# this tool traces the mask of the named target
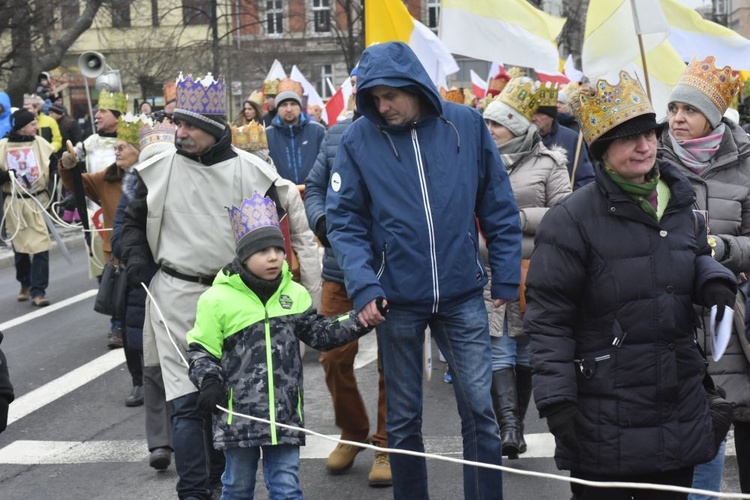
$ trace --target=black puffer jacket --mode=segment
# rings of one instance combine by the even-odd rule
[[[671,189],[671,199],[659,223],[645,213],[598,167],[595,182],[580,189],[547,213],[538,230],[527,279],[525,328],[531,338],[534,395],[540,412],[557,403],[573,403],[597,427],[594,433],[579,433],[582,451],[579,455],[558,442],[555,459],[559,468],[613,476],[672,470],[712,459],[712,427],[702,382],[706,364],[695,342],[693,302],[699,300],[701,287],[710,279],[721,279],[736,287],[733,274],[711,258],[706,238],[695,238],[705,228],[696,224],[692,209],[695,194],[684,176],[672,164],[660,163],[661,177]]]

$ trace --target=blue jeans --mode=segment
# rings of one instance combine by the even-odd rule
[[[692,488],[721,492],[721,484],[723,472],[726,444],[725,440],[721,445],[717,455],[711,460],[705,463],[696,465],[694,469]],[[690,494],[687,500],[711,500],[716,497],[711,496]]]
[[[530,366],[530,338],[526,335],[519,337],[511,338],[506,330],[501,337],[491,337],[492,357],[492,371],[515,367],[517,365],[526,366]]]
[[[221,500],[252,500],[254,496],[257,468],[262,448],[263,475],[265,484],[271,500],[278,499],[291,500],[304,498],[299,481],[300,446],[290,445],[269,446],[242,448],[229,448],[224,451],[226,459],[226,467],[222,478],[223,488]]]
[[[209,418],[204,419],[204,415],[197,408],[198,391],[175,399],[170,402],[172,406],[172,436],[176,471],[179,477],[176,487],[177,492],[180,499],[192,496],[208,500],[210,496],[209,491],[210,485],[209,470],[224,465],[214,463],[214,455],[223,456],[219,453],[212,453],[212,437]]]
[[[501,442],[490,395],[491,377],[491,361],[490,342],[487,314],[482,295],[479,293],[460,302],[441,304],[439,313],[407,311],[392,305],[385,321],[377,329],[381,350],[387,398],[387,426],[389,447],[424,452],[422,436],[423,356],[424,332],[428,324],[439,349],[444,355],[453,374],[453,386],[462,423],[463,459],[497,465],[501,465]],[[425,459],[398,454],[390,454],[392,478],[394,499],[417,500],[429,498]],[[502,476],[500,471],[464,465],[464,498],[502,499]]]
[[[43,297],[48,286],[49,278],[49,252],[46,251],[34,254],[30,254],[14,252],[14,256],[16,272],[16,280],[21,283],[22,289],[30,288],[30,294],[31,298],[39,296]]]

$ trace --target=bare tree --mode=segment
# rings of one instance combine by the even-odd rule
[[[53,4],[39,0],[4,2],[4,7],[0,8],[0,35],[5,31],[10,31],[10,45],[3,48],[4,55],[0,57],[0,76],[7,79],[7,91],[13,103],[21,101],[24,93],[33,91],[37,82],[37,76],[40,72],[50,70],[59,66],[64,55],[80,35],[90,27],[105,0],[86,0],[80,16],[68,27],[60,30],[54,30],[58,20],[54,15],[55,9],[51,8]]]
[[[577,67],[581,68],[581,56],[583,40],[585,32],[585,20],[588,8],[589,0],[563,0],[563,15],[567,17],[567,21],[563,29],[559,38],[559,45],[568,53],[572,54]]]

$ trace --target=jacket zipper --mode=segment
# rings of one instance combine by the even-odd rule
[[[382,259],[381,264],[376,274],[376,279],[380,279],[384,271],[384,270],[386,263],[386,256],[387,242],[383,244],[382,253]]]
[[[438,312],[439,296],[439,289],[437,263],[436,255],[435,234],[434,223],[432,217],[429,196],[423,162],[421,156],[421,150],[416,129],[412,128],[411,135],[415,156],[425,212],[429,241],[429,253],[431,264],[433,297],[433,302],[432,313]]]
[[[269,419],[271,423],[271,445],[278,445],[277,437],[275,403],[275,394],[273,376],[274,371],[271,345],[270,324],[267,310],[265,310],[265,321],[264,325],[266,356],[267,372],[268,386],[269,412]]]

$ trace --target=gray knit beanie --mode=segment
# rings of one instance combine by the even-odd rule
[[[513,135],[517,137],[525,135],[531,123],[520,113],[512,107],[498,100],[493,100],[487,107],[483,115],[485,119],[491,120],[507,128]]]
[[[724,110],[719,110],[710,98],[697,88],[689,85],[681,84],[677,84],[673,89],[669,97],[669,103],[677,102],[689,105],[702,113],[711,124],[712,128],[716,128],[720,124]]]

